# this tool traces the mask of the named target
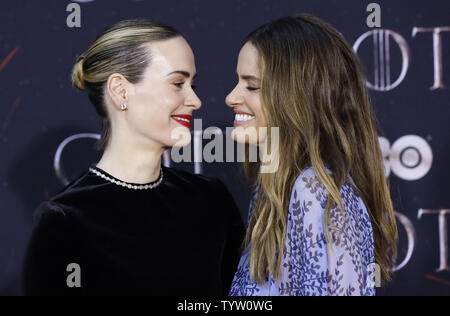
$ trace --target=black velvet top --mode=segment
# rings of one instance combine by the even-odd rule
[[[160,185],[152,189],[136,190],[113,183],[90,171],[84,173],[54,197],[40,204],[35,211],[33,231],[24,261],[22,282],[24,295],[179,295],[183,296],[204,295],[227,295],[240,257],[240,248],[245,231],[239,212],[233,199],[221,181],[207,177],[163,166],[163,180]],[[93,164],[92,168],[113,179],[118,180]],[[72,263],[77,264],[79,268],[73,270]],[[77,279],[80,283],[73,283]]]

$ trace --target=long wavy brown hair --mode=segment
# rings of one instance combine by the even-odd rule
[[[283,255],[289,204],[292,188],[297,177],[307,166],[313,166],[317,177],[329,192],[325,211],[324,226],[329,241],[330,209],[336,205],[344,211],[339,191],[349,174],[355,182],[354,188],[365,204],[372,222],[375,251],[375,259],[380,268],[383,283],[389,281],[397,253],[397,229],[389,187],[384,174],[383,161],[379,144],[376,120],[366,87],[364,71],[359,59],[341,33],[324,21],[309,14],[302,14],[283,18],[259,27],[245,38],[244,43],[250,43],[258,50],[261,79],[261,99],[269,127],[279,127],[279,167],[276,173],[260,173],[260,162],[244,162],[244,171],[258,193],[254,203],[244,247],[251,243],[250,258],[250,277],[262,285],[269,274],[280,279],[282,259]],[[325,166],[330,169],[331,175],[327,172]]]

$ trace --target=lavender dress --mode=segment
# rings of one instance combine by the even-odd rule
[[[290,201],[281,277],[279,282],[269,275],[265,284],[261,286],[250,280],[249,262],[249,246],[244,252],[242,256],[230,290],[230,296],[276,296],[280,295],[311,296],[334,295],[352,295],[375,296],[374,284],[375,268],[373,232],[366,206],[347,180],[341,188],[340,191],[345,210],[344,216],[337,208],[331,209],[330,220],[338,228],[341,235],[340,240],[333,238],[331,244],[327,243],[323,226],[324,213],[328,192],[325,187],[316,177],[313,167],[309,167],[302,172],[295,181]],[[252,210],[250,205],[250,217]],[[349,176],[349,181],[353,181]]]

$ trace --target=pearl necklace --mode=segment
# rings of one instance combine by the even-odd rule
[[[159,179],[155,182],[150,184],[141,185],[124,182],[114,178],[112,178],[109,176],[100,171],[100,170],[97,166],[94,170],[94,168],[90,167],[89,170],[98,176],[110,182],[130,189],[139,190],[148,189],[152,189],[160,185],[163,179],[163,173],[162,166],[160,169],[160,175]]]

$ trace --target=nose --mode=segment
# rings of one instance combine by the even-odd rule
[[[243,103],[243,97],[239,94],[237,90],[237,85],[227,96],[225,100],[225,103],[230,107],[234,107]]]
[[[194,110],[198,110],[202,105],[202,103],[201,101],[193,90],[191,90],[191,92],[187,98],[186,99],[185,105],[190,106],[194,108]]]

